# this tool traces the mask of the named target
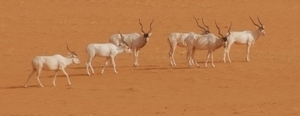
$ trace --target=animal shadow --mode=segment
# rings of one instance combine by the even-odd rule
[[[87,76],[87,74],[69,74],[69,77],[76,77],[83,76]],[[57,77],[66,77],[66,75],[64,74],[58,74]],[[55,76],[53,75],[50,75],[46,77],[50,78],[53,78]]]
[[[22,86],[11,86],[7,87],[4,87],[4,89],[16,89],[25,88],[26,90],[26,87]],[[27,88],[36,87],[34,88],[39,87],[41,86],[38,85],[29,85],[31,86],[27,86]]]
[[[150,66],[145,66],[141,67],[141,66],[135,69],[136,70],[163,70],[178,69],[189,69],[192,67],[184,66],[181,67],[179,66],[174,67],[170,66],[162,66],[148,65]]]

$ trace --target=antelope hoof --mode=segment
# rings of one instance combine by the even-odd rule
[[[139,64],[134,64],[134,68],[135,67],[139,66]]]

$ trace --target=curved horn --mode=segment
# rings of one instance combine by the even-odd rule
[[[152,32],[152,24],[154,21],[154,19],[152,19],[152,22],[150,24],[150,31],[149,29],[148,34],[151,32]]]
[[[195,20],[199,28],[200,28],[206,31],[206,29],[205,28],[200,26],[196,18],[194,17]]]
[[[261,26],[263,25],[260,20],[258,16],[257,17],[257,18]]]
[[[77,56],[77,54],[69,49],[68,44],[66,42],[67,48],[67,50],[73,55]]]
[[[144,34],[145,32],[143,30],[143,26],[141,22],[140,21],[140,17],[139,19],[139,23],[141,27],[141,30]]]
[[[205,24],[203,20],[203,19],[202,17],[202,21],[203,25],[207,28],[207,31],[209,31],[209,27],[206,25]]]
[[[121,37],[122,40],[124,40],[124,36],[122,35],[120,31],[119,32],[119,33]]]
[[[122,42],[126,44],[127,47],[129,45],[125,42],[123,34],[119,31],[119,33],[121,37]]]
[[[215,24],[218,30],[218,34],[223,38],[224,36],[220,33],[220,29],[217,24],[215,20]]]
[[[67,50],[70,52],[72,52],[69,48],[67,43],[66,42],[67,48]]]
[[[259,25],[254,22],[250,16],[249,17],[255,26],[261,27]]]
[[[232,23],[230,21],[230,25],[228,29],[228,35],[227,36],[231,35],[230,34],[230,31]]]
[[[124,40],[124,36],[123,35],[119,30],[120,37],[121,35],[121,39],[125,44],[126,42]]]

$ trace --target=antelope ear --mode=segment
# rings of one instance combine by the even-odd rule
[[[148,33],[148,37],[149,37],[153,34],[152,33],[153,32]]]
[[[140,33],[143,35],[146,33],[142,32]]]

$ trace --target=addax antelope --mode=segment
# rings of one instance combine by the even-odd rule
[[[128,49],[128,46],[124,40],[124,36],[119,32],[121,38],[121,42],[117,46],[111,43],[92,43],[87,46],[86,50],[88,54],[88,62],[86,63],[86,67],[87,73],[89,76],[91,75],[89,71],[89,67],[94,75],[94,70],[91,64],[92,60],[95,56],[99,56],[106,57],[106,61],[101,73],[102,75],[104,72],[104,70],[107,65],[109,60],[110,60],[113,66],[115,74],[116,73],[118,73],[116,69],[116,67],[114,59],[116,56],[117,55],[123,52],[127,49]]]
[[[250,59],[249,57],[250,49],[251,45],[255,43],[255,41],[261,36],[259,35],[264,35],[265,37],[265,33],[264,26],[261,22],[258,17],[257,17],[259,24],[257,24],[253,21],[251,17],[249,15],[249,17],[254,25],[258,27],[258,29],[254,31],[249,31],[233,32],[229,32],[231,33],[227,41],[227,45],[224,51],[223,61],[226,62],[226,55],[227,57],[229,62],[231,62],[230,56],[229,55],[230,49],[233,43],[247,45],[247,49],[246,53],[247,53],[246,57],[246,61],[248,61],[249,63]]]
[[[224,46],[225,47],[228,35],[230,35],[230,33],[226,36],[223,36],[220,32],[220,30],[215,21],[215,24],[218,29],[218,31],[219,37],[217,37],[213,34],[211,33],[203,35],[195,34],[190,34],[186,40],[188,50],[187,53],[187,58],[189,66],[193,65],[191,60],[193,60],[196,65],[199,66],[194,57],[195,50],[208,50],[207,57],[206,55],[205,67],[207,67],[207,63],[209,58],[211,58],[211,62],[213,67],[215,67],[213,59],[213,53],[214,51],[222,46]],[[228,30],[229,33],[230,31],[231,25],[230,23],[230,26]]]
[[[180,33],[174,32],[175,33],[171,33],[168,38],[168,42],[170,47],[169,55],[170,61],[171,66],[176,66],[175,59],[174,60],[174,55],[176,47],[177,46],[181,47],[185,47],[187,46],[185,42],[185,40],[190,34],[194,34],[195,32]],[[198,27],[202,29],[201,31],[202,31],[201,35],[210,33],[209,30],[204,28],[199,25],[196,18],[194,16],[194,18],[196,21],[198,25]],[[202,23],[204,24],[203,20],[202,18]]]
[[[128,45],[131,50],[133,50],[134,56],[134,66],[139,66],[138,60],[138,56],[140,49],[144,47],[149,41],[149,37],[151,36],[152,32],[152,23],[154,22],[154,18],[150,24],[150,29],[147,33],[145,32],[144,32],[142,23],[141,23],[139,18],[139,23],[141,27],[141,30],[142,34],[140,35],[139,33],[123,34],[124,38],[124,40]],[[115,34],[111,36],[109,42],[110,42],[116,45],[119,45],[122,40],[120,35],[119,34]]]
[[[31,77],[34,73],[38,72],[37,75],[36,79],[37,79],[41,87],[44,87],[41,82],[39,78],[42,70],[51,70],[55,71],[55,77],[54,75],[53,85],[56,86],[56,83],[55,83],[58,71],[60,70],[66,75],[68,82],[69,85],[71,85],[71,83],[68,75],[66,71],[65,72],[65,68],[74,62],[75,64],[79,64],[80,62],[76,53],[70,50],[69,49],[67,44],[67,50],[68,50],[70,55],[66,57],[63,56],[58,54],[51,56],[36,56],[32,61],[32,65],[33,69],[31,73],[28,78],[27,82],[25,86],[26,88],[28,85],[28,83]]]

